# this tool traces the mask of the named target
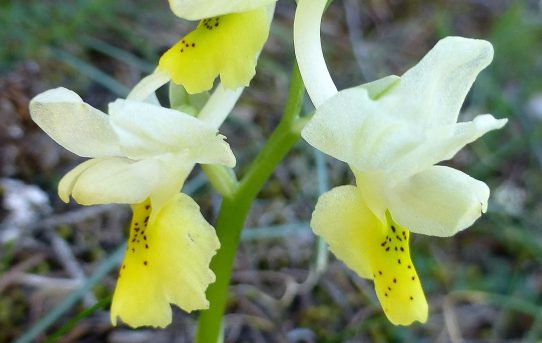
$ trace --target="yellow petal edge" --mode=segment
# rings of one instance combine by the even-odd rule
[[[254,10],[245,12],[229,14],[202,20],[194,31],[190,33],[162,55],[158,68],[168,72],[173,82],[184,86],[188,93],[194,94],[211,89],[215,78],[220,75],[223,86],[228,89],[233,89],[243,86],[247,86],[254,75],[258,55],[268,37],[270,23],[266,6]]]
[[[311,226],[315,233],[323,237],[334,254],[361,277],[374,280],[376,294],[389,321],[396,325],[411,325],[415,320],[425,324],[428,314],[428,307],[419,278],[410,257],[409,246],[409,231],[394,222],[388,212],[386,223],[381,222],[371,211],[364,202],[360,192],[355,186],[339,186],[320,196],[311,220]]]
[[[111,322],[116,326],[118,317],[131,327],[145,326],[164,327],[171,323],[172,317],[171,302],[188,312],[208,308],[209,304],[205,296],[205,292],[209,284],[215,281],[215,276],[209,268],[210,260],[220,246],[213,227],[206,222],[199,211],[198,205],[188,196],[182,193],[174,196],[155,214],[149,200],[133,206],[133,217],[130,228],[130,233],[125,257],[120,270],[111,308]]]

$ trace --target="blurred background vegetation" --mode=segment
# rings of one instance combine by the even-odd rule
[[[340,89],[395,73],[399,75],[421,58],[442,36],[457,35],[487,39],[495,46],[495,61],[480,75],[463,108],[463,121],[483,112],[510,119],[505,129],[487,135],[460,152],[449,164],[487,182],[492,190],[488,213],[467,230],[448,240],[415,235],[410,247],[430,305],[429,323],[396,328],[385,319],[376,299],[371,281],[362,280],[330,255],[328,267],[321,273],[315,239],[307,225],[318,194],[327,188],[354,181],[345,165],[315,152],[301,141],[274,174],[252,209],[236,263],[226,321],[226,342],[541,342],[542,336],[542,5],[541,1],[475,0],[446,1],[398,0],[335,0],[328,10],[322,28],[325,54],[333,76]],[[0,212],[0,342],[19,340],[78,342],[185,342],[192,338],[196,316],[175,310],[174,322],[166,330],[111,328],[107,309],[122,252],[129,209],[119,205],[87,207],[62,203],[55,192],[59,178],[81,160],[49,140],[29,119],[28,101],[39,92],[62,85],[79,93],[89,103],[104,110],[108,102],[125,94],[142,76],[152,71],[161,53],[196,25],[173,17],[165,1],[137,0],[18,1],[0,0]],[[257,75],[222,129],[238,157],[238,174],[258,151],[278,121],[285,98],[293,57],[292,24],[295,7],[293,0],[279,0],[269,41],[259,61]],[[212,223],[221,200],[209,187],[198,168],[183,190],[192,194]]]

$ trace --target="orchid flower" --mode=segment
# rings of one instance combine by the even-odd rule
[[[75,93],[64,88],[56,88],[37,95],[30,103],[30,112],[33,120],[55,141],[77,155],[92,158],[77,166],[61,179],[58,191],[61,199],[67,203],[71,195],[78,203],[85,205],[112,203],[132,204],[133,213],[127,249],[112,302],[111,319],[114,325],[119,317],[133,328],[144,325],[164,327],[171,322],[171,302],[187,311],[209,308],[204,292],[215,277],[209,266],[210,260],[220,245],[214,230],[200,214],[198,205],[188,196],[179,192],[195,163],[216,164],[233,167],[236,160],[224,136],[217,134],[217,128],[238,98],[219,92],[213,95],[202,111],[206,122],[184,113],[147,103],[119,99],[109,105],[109,115],[89,106]]]
[[[415,66],[400,77],[392,75],[370,83],[338,92],[328,72],[322,53],[319,34],[321,17],[327,0],[299,0],[294,27],[294,39],[297,59],[308,92],[317,110],[302,132],[303,138],[311,145],[327,154],[347,163],[354,173],[357,186],[338,186],[319,198],[311,220],[311,228],[328,243],[332,252],[361,277],[374,280],[376,294],[389,320],[395,325],[410,325],[413,321],[427,322],[428,307],[419,278],[410,257],[409,240],[410,232],[441,237],[451,236],[470,226],[487,210],[489,189],[486,184],[452,168],[434,164],[450,159],[464,146],[492,130],[501,128],[507,123],[505,119],[498,120],[488,114],[476,116],[472,121],[457,123],[460,108],[478,73],[492,61],[493,49],[488,41],[451,37],[443,39]]]
[[[215,78],[219,76],[223,87],[231,90],[247,86],[254,75],[257,59],[269,34],[270,24],[274,12],[275,0],[196,1],[192,0],[170,0],[171,9],[177,16],[187,19],[200,21],[197,28],[184,37],[163,54],[154,73],[146,77],[133,90],[129,98],[142,99],[148,94],[169,81],[182,86],[191,94],[203,92],[212,88]]]

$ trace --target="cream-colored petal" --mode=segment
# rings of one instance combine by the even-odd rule
[[[160,170],[158,164],[152,159],[143,160],[135,162],[125,158],[106,158],[90,166],[80,174],[72,188],[72,197],[79,203],[83,205],[88,205],[114,203],[123,203],[132,204],[139,203],[146,199],[155,188],[160,176]]]
[[[507,119],[496,119],[491,115],[487,114],[477,116],[471,121],[431,128],[419,134],[423,139],[423,143],[418,145],[416,148],[403,155],[396,158],[394,164],[389,166],[388,173],[394,179],[391,183],[401,180],[422,171],[439,162],[451,159],[454,155],[466,145],[476,140],[485,134],[493,130],[500,129],[507,123]]]
[[[386,194],[390,211],[398,223],[409,228],[412,232],[441,237],[451,236],[458,232],[471,226],[487,209],[490,190],[486,184],[469,176],[462,172],[452,168],[441,166],[433,166],[401,182],[393,189],[389,190]]]
[[[189,160],[199,163],[214,164],[221,164],[232,168],[235,164],[235,158],[224,136],[217,134],[217,129],[189,115],[173,110],[145,103],[122,100],[118,100],[110,105],[111,120],[113,127],[119,138],[124,154],[128,157],[134,159],[149,158],[162,154],[169,154],[186,153]]]
[[[157,178],[155,186],[150,195],[154,208],[159,208],[173,196],[179,192],[195,165],[187,156],[188,155],[182,153],[180,154],[171,154],[155,157],[153,160],[159,170],[159,177]]]
[[[497,120],[492,115],[481,115],[468,122],[425,128],[382,113],[379,102],[370,98],[367,90],[362,86],[341,91],[317,109],[315,114],[302,131],[303,138],[314,147],[338,159],[348,163],[354,168],[365,174],[384,173],[388,176],[386,182],[391,185],[439,162],[453,157],[461,148],[477,139],[489,131],[501,128],[507,123],[506,119]],[[384,98],[398,86],[392,84],[392,88],[379,99]]]
[[[68,203],[74,186],[79,176],[89,168],[94,165],[103,161],[103,158],[94,158],[86,161],[80,164],[63,176],[58,185],[58,193],[60,198],[66,203]]]
[[[242,12],[252,10],[276,2],[276,0],[215,0],[211,1],[201,0],[168,0],[172,11],[179,17],[190,20],[198,20],[226,14]]]
[[[158,68],[167,72],[173,82],[184,86],[188,93],[197,93],[211,89],[215,79],[219,74],[223,86],[228,89],[235,89],[242,86],[247,86],[254,75],[257,59],[262,48],[268,37],[270,25],[269,9],[264,6],[248,12],[236,13],[202,20],[194,31],[190,33],[169,49],[160,59]]]
[[[321,235],[329,245],[331,251],[349,267],[362,277],[374,280],[376,292],[386,315],[393,324],[400,325],[409,325],[415,321],[425,322],[427,320],[428,306],[417,274],[410,258],[409,245],[409,232],[392,221],[390,216],[384,223],[374,216],[364,202],[360,193],[355,186],[340,186],[320,196],[311,220],[311,226],[316,234]]]
[[[209,284],[215,281],[215,277],[209,266],[212,257],[220,246],[214,230],[200,214],[198,205],[187,195],[177,194],[155,214],[149,201],[133,206],[134,213],[126,255],[120,271],[116,289],[112,300],[111,315],[112,324],[116,325],[117,317],[132,327],[146,326],[165,327],[171,322],[171,302],[188,312],[208,308],[209,304],[205,296],[205,292]]]
[[[120,154],[117,138],[110,125],[108,116],[102,112],[85,103],[75,92],[64,88],[56,88],[41,93],[32,99],[29,106],[32,119],[56,142],[71,152],[84,157],[92,157],[113,156]]]
[[[377,102],[370,98],[368,90],[362,87],[357,87],[341,91],[324,103],[317,109],[313,117],[306,125],[302,132],[303,138],[314,147],[365,172],[376,172],[391,168],[398,160],[412,151],[424,142],[424,138],[417,128],[386,115],[381,112]]]
[[[419,63],[405,73],[401,78],[401,82],[381,99],[384,115],[390,115],[423,127],[456,123],[461,106],[477,75],[493,60],[493,47],[488,41],[458,37],[446,37],[438,42]]]
[[[430,169],[435,164],[452,158],[461,148],[477,139],[489,131],[502,128],[508,120],[504,119],[497,120],[490,115],[481,115],[476,117],[472,121],[432,128],[418,133],[417,138],[421,141],[408,149],[395,151],[387,148],[391,144],[382,142],[389,139],[383,130],[379,131],[375,128],[372,132],[379,134],[382,139],[377,153],[364,152],[367,161],[362,160],[356,164],[351,163],[351,167],[356,177],[356,182],[361,191],[366,202],[376,216],[382,219],[386,210],[394,200],[396,187],[404,186],[412,176],[422,173]],[[368,168],[371,162],[383,160],[388,162],[378,164],[378,168],[374,169]],[[415,232],[418,232],[416,227],[412,226],[412,222],[400,223],[410,228]],[[380,155],[389,154],[389,160],[379,159]],[[452,235],[456,231],[451,231],[448,233],[439,235]],[[393,139],[397,139],[401,136],[396,134]],[[371,143],[366,143],[366,147],[370,147]],[[400,148],[400,141],[395,144]],[[378,123],[373,124],[378,127]],[[469,226],[472,222],[463,229]]]

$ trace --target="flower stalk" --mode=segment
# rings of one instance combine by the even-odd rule
[[[280,162],[289,151],[300,140],[300,129],[306,121],[306,117],[299,118],[303,102],[304,92],[303,83],[297,67],[295,66],[292,75],[289,93],[285,109],[281,121],[260,153],[251,165],[231,197],[224,197],[215,226],[221,244],[221,248],[210,265],[216,276],[216,281],[207,290],[207,297],[210,303],[209,309],[201,312],[197,328],[195,342],[217,342],[221,334],[222,320],[228,296],[228,290],[235,257],[244,223],[255,198]]]

